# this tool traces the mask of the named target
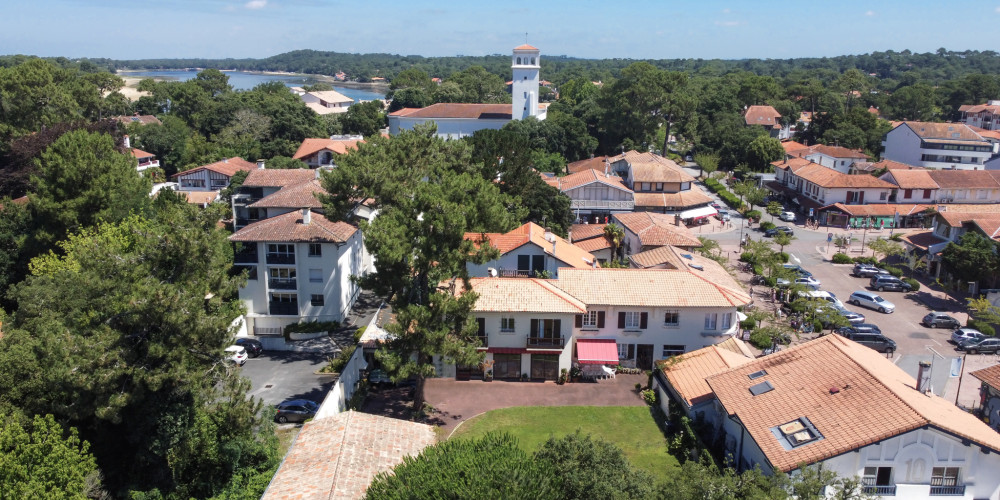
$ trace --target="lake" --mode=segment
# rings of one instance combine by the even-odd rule
[[[262,83],[274,81],[279,81],[289,87],[314,84],[319,81],[308,75],[292,75],[253,73],[234,71],[223,71],[229,78],[229,82],[235,90],[249,90]],[[119,77],[154,78],[167,80],[184,81],[194,78],[198,71],[167,70],[165,71],[125,71],[119,72]],[[364,101],[385,98],[385,93],[339,86],[331,83],[339,93],[358,101]]]

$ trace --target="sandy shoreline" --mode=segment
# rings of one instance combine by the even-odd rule
[[[341,87],[385,93],[389,90],[389,85],[384,83],[370,83],[337,81],[334,77],[326,75],[306,74],[289,72],[271,71],[219,70],[223,72],[239,72],[251,74],[283,76],[293,76],[307,78],[320,82],[328,83],[336,87]],[[158,70],[140,69],[118,70],[117,74],[125,80],[125,86],[120,92],[127,98],[132,101],[149,94],[148,92],[139,92],[135,88],[142,79],[151,78],[157,81],[174,81],[173,79],[156,77],[141,77],[127,76],[132,73]],[[165,71],[172,71],[183,72],[183,70],[161,70]]]

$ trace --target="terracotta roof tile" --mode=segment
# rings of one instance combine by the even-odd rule
[[[174,177],[179,177],[202,170],[207,170],[222,174],[230,177],[238,171],[248,171],[256,168],[256,164],[247,161],[238,157],[233,157],[216,162],[211,164],[205,165],[174,174]]]
[[[663,269],[565,269],[560,269],[558,280],[552,280],[553,284],[588,305],[667,307],[731,307],[750,303],[750,297],[743,289],[733,289],[714,283],[702,276],[686,271]]]
[[[611,243],[603,236],[601,237],[597,237],[575,242],[574,245],[575,245],[584,250],[591,253],[611,248]]]
[[[961,123],[940,123],[909,121],[905,121],[899,126],[907,126],[919,137],[937,142],[949,142],[973,144],[988,142],[966,125]]]
[[[126,124],[133,123],[139,123],[144,125],[153,124],[161,125],[162,123],[159,119],[152,115],[130,115],[126,116],[118,116],[114,118],[122,123]]]
[[[138,159],[150,157],[154,157],[155,155],[151,153],[141,150],[137,148],[131,148],[131,153],[134,157]]]
[[[597,237],[603,238],[606,224],[573,224],[571,227],[570,234],[571,242],[575,243],[579,241]]]
[[[759,125],[776,129],[781,127],[780,122],[781,115],[771,106],[754,105],[747,108],[744,115],[746,125]]]
[[[978,379],[996,389],[1000,389],[1000,364],[997,364],[969,373]]]
[[[867,174],[858,174],[854,175],[842,173],[827,167],[815,163],[813,164],[804,166],[794,171],[795,175],[818,186],[825,188],[881,188],[890,189],[896,187],[895,185]]]
[[[292,157],[296,159],[302,159],[325,149],[329,150],[338,154],[346,154],[350,150],[357,149],[357,143],[365,141],[356,139],[346,140],[339,140],[319,138],[306,138]]]
[[[470,282],[473,290],[479,295],[473,310],[477,312],[520,312],[580,314],[586,312],[586,305],[578,299],[553,285],[551,281],[532,278],[472,278]]]
[[[882,160],[872,164],[874,169],[880,169],[884,168],[890,170],[922,170],[922,168],[891,160]]]
[[[775,168],[793,172],[793,173],[802,168],[816,163],[801,157],[793,157],[771,163]],[[798,154],[802,151],[795,151],[794,154]]]
[[[692,189],[673,193],[652,193],[646,192],[634,193],[635,207],[665,208],[672,207],[679,209],[694,207],[707,204],[711,202],[712,198],[706,194],[698,187],[692,187]]]
[[[962,112],[975,114],[976,113],[986,112],[994,114],[1000,114],[1000,106],[987,104],[981,104],[979,105],[961,105],[959,109]]]
[[[904,235],[901,239],[906,242],[915,247],[926,251],[928,247],[936,244],[945,243],[947,240],[934,235],[932,231],[925,231],[927,232],[912,233]]]
[[[938,396],[922,394],[915,390],[915,380],[878,352],[837,335],[827,335],[707,378],[707,382],[727,413],[738,418],[774,468],[790,472],[802,463],[811,464],[925,426],[932,426],[995,451],[1000,450],[1000,435],[973,416]],[[786,450],[770,429],[802,417],[808,418],[822,435],[822,439]],[[775,389],[755,396],[749,391],[749,387],[767,380]],[[766,370],[765,376],[750,381],[748,374]]]
[[[263,496],[262,500],[328,500],[355,499],[363,497],[365,490],[378,473],[390,471],[407,456],[416,456],[426,447],[434,445],[436,441],[434,430],[430,425],[352,411],[346,411],[333,416],[314,420],[304,425],[271,481]]]
[[[198,205],[206,205],[214,202],[219,196],[219,191],[178,191],[177,194],[185,197],[187,203]]]
[[[323,214],[311,213],[311,223],[303,224],[302,215],[298,210],[253,223],[241,229],[229,237],[230,241],[257,242],[317,242],[344,243],[358,231],[357,227],[344,222],[330,222]]]
[[[678,225],[674,224],[675,215],[659,214],[648,212],[625,213],[614,214],[612,218],[627,230],[637,235],[643,247],[648,247],[669,245],[681,247],[700,247],[701,243],[693,233],[684,224]]]
[[[479,104],[457,103],[438,103],[427,107],[415,109],[407,108],[394,112],[389,116],[403,116],[415,118],[425,118],[430,119],[439,118],[446,119],[450,118],[473,119],[503,119],[510,120],[512,116],[512,109],[510,104]],[[408,112],[400,113],[404,110]]]
[[[636,182],[655,182],[673,183],[692,182],[696,180],[672,160],[647,152],[641,153],[633,150],[608,159],[612,164],[624,160],[632,167],[631,180],[634,188]]]
[[[997,180],[994,173],[990,171],[980,170],[933,170],[928,172],[929,176],[942,188],[978,188],[995,189],[1000,188],[1000,184]]]
[[[523,44],[514,48],[514,50],[523,50],[534,51],[538,51],[539,49],[528,44]]]
[[[671,386],[689,407],[714,398],[715,396],[706,380],[710,376],[718,374],[751,362],[754,358],[717,345],[707,347],[689,352],[672,358],[658,361],[657,366],[663,372]]]
[[[810,148],[803,144],[797,142],[795,141],[787,140],[780,142],[782,146],[787,153],[794,151],[804,150]]]
[[[809,146],[810,153],[817,153],[836,158],[844,158],[867,159],[867,156],[862,152],[858,150],[854,150],[838,146],[834,146],[818,144],[819,145]]]
[[[326,193],[317,179],[313,179],[299,184],[285,186],[278,191],[259,200],[248,206],[252,208],[305,208],[318,209],[324,207],[316,195]]]
[[[247,177],[242,185],[244,187],[280,187],[307,182],[316,178],[316,171],[308,169],[261,169],[255,168],[249,172]]]
[[[605,170],[605,166],[608,156],[597,156],[592,158],[581,160],[567,164],[567,170],[570,174],[586,170],[593,169],[603,172]]]
[[[939,186],[927,170],[903,170],[891,170],[882,176],[883,179],[896,184],[902,189],[937,189]]]
[[[484,237],[503,254],[507,253],[529,242],[538,246],[546,253],[553,256],[568,266],[582,268],[590,268],[596,260],[592,254],[552,233],[555,243],[545,240],[545,229],[533,222],[529,222],[507,233],[478,233],[470,232],[465,234],[464,238],[477,243],[482,243]]]
[[[623,183],[621,178],[614,174],[605,175],[604,172],[594,169],[590,169],[556,178],[558,182],[556,187],[564,192],[589,184],[596,183],[602,184],[617,189],[630,192],[633,192]]]
[[[713,283],[735,290],[743,290],[742,286],[723,265],[698,253],[667,245],[631,255],[630,260],[631,267],[643,269],[654,268],[665,266],[662,268],[686,271],[706,279]]]

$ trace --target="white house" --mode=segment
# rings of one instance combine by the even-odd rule
[[[754,105],[746,108],[743,114],[746,126],[751,127],[760,127],[766,131],[771,137],[781,139],[789,139],[791,136],[791,128],[781,125],[781,114],[771,106],[765,105]]]
[[[890,169],[879,178],[897,186],[890,196],[890,201],[897,203],[935,203],[938,199],[938,191],[940,187],[932,176],[930,171],[922,169],[916,170]]]
[[[294,153],[293,158],[305,162],[310,168],[329,167],[335,167],[334,159],[336,155],[345,155],[351,150],[357,149],[357,143],[364,141],[362,136],[332,136],[328,139],[320,138],[306,138]]]
[[[988,130],[1000,130],[1000,100],[989,100],[986,104],[976,105],[962,105],[958,108],[961,115],[961,121],[967,125]]]
[[[201,166],[178,173],[173,176],[182,191],[216,191],[228,187],[231,178],[237,171],[249,171],[255,168],[255,164],[238,157],[234,157],[221,160],[211,164]]]
[[[555,177],[544,179],[551,185],[555,187],[568,196],[571,201],[570,207],[578,220],[594,220],[595,216],[599,220],[609,216],[614,213],[631,212],[635,206],[634,195],[633,191],[626,186],[620,177],[594,169],[590,169],[560,177]]]
[[[890,194],[896,185],[867,174],[849,175],[804,159],[793,158],[787,160],[771,163],[775,166],[776,182],[785,190],[785,194],[793,197],[793,202],[805,208],[818,208],[823,205],[836,203],[855,204],[888,203]]]
[[[981,421],[929,391],[930,372],[922,370],[917,381],[878,352],[837,335],[829,335],[750,362],[715,363],[717,373],[696,373],[688,377],[656,377],[658,385],[667,386],[666,395],[700,395],[698,410],[704,412],[703,418],[709,425],[705,441],[720,440],[740,471],[759,466],[766,475],[776,471],[795,472],[803,464],[818,465],[843,477],[858,477],[867,493],[878,496],[919,499],[950,495],[969,499],[1000,498],[1000,435]],[[663,366],[667,372],[700,359],[693,357]],[[702,393],[706,382],[711,393]]]
[[[366,260],[361,231],[353,225],[343,222],[332,222],[308,208],[253,222],[230,236],[230,241],[238,244],[235,259],[236,266],[245,266],[249,273],[249,281],[238,293],[246,306],[248,327],[257,335],[280,335],[284,326],[301,321],[343,321],[360,292],[359,285],[351,280],[351,276],[359,276],[366,272],[364,264]]]
[[[308,108],[321,115],[340,113],[345,113],[354,101],[350,98],[336,91],[331,90],[329,91],[320,91],[306,92],[300,95],[301,98]]]
[[[841,173],[846,174],[850,173],[852,166],[857,162],[867,162],[867,156],[860,151],[837,146],[819,145],[809,147],[805,151],[800,150],[796,152],[797,155],[828,168],[833,169]]]
[[[953,203],[962,204],[972,204],[976,203],[989,204],[1000,202],[1000,171],[989,170],[971,171],[965,170],[929,171],[930,178],[938,185],[937,196],[937,203],[949,204]]]
[[[423,108],[404,108],[389,114],[389,134],[396,135],[403,130],[411,130],[415,125],[433,122],[437,127],[437,135],[444,138],[456,139],[472,135],[475,131],[487,129],[499,129],[512,120],[533,116],[539,120],[545,120],[548,104],[538,102],[539,90],[540,50],[529,45],[520,45],[513,50],[512,60],[512,104],[477,104],[439,103]]]
[[[713,200],[694,184],[696,180],[672,160],[647,152],[629,151],[608,159],[611,170],[623,177],[625,184],[634,191],[635,210],[664,213],[684,210],[708,205]]]
[[[986,161],[998,152],[997,146],[974,131],[964,124],[959,123],[904,122],[886,134],[882,144],[884,149],[882,158],[916,166],[937,169],[982,170]]]
[[[232,208],[234,216],[234,230],[238,230],[252,223],[285,213],[307,207],[316,211],[323,207],[313,193],[323,192],[321,186],[317,185],[318,171],[302,169],[263,169],[263,164],[259,164],[257,168],[251,170],[237,192],[232,197]],[[286,190],[280,197],[275,195],[286,188],[294,188],[295,196],[288,196],[292,193]]]
[[[156,167],[160,167],[160,163],[154,154],[143,151],[137,148],[131,147],[130,139],[128,135],[124,135],[123,142],[123,146],[128,149],[137,162],[136,168],[140,173],[148,169]]]
[[[478,277],[496,276],[507,277],[522,277],[537,276],[542,272],[551,277],[557,277],[561,268],[589,268],[597,265],[597,260],[593,255],[532,222],[529,222],[507,233],[465,233],[465,239],[472,241],[478,245],[487,242],[498,249],[501,255],[497,258],[480,265],[471,262],[466,265],[471,276]]]

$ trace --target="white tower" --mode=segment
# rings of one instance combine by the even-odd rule
[[[516,120],[539,115],[538,101],[539,89],[540,50],[534,47],[526,44],[514,48],[512,59],[512,119]]]

